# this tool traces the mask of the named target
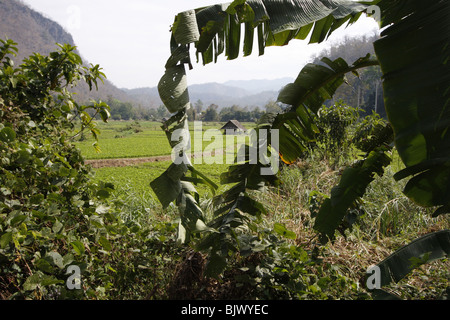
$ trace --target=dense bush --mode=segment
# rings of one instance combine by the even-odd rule
[[[80,106],[74,100],[70,91],[80,81],[85,81],[92,89],[105,77],[98,66],[83,67],[80,57],[74,53],[74,47],[62,45],[58,51],[46,56],[35,54],[24,61],[22,65],[15,67],[11,57],[17,50],[13,41],[2,39],[0,49],[0,232],[0,298],[7,299],[105,298],[117,295],[123,298],[149,294],[157,284],[155,274],[150,281],[148,276],[137,279],[141,273],[148,274],[163,261],[161,255],[166,249],[158,240],[162,234],[171,232],[171,225],[155,225],[153,229],[141,228],[138,224],[123,221],[119,210],[107,200],[114,187],[111,183],[92,182],[90,167],[86,166],[79,150],[72,143],[81,132],[89,129],[95,137],[99,133],[90,114],[100,115],[107,122],[110,107],[101,102],[95,102],[90,106]],[[81,274],[74,273],[74,266],[78,267]],[[80,129],[75,128],[74,122],[82,124]],[[82,280],[78,290],[77,279]],[[148,286],[139,285],[146,282]]]

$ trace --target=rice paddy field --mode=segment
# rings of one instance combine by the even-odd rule
[[[140,195],[145,194],[154,196],[149,183],[163,173],[171,163],[170,155],[172,150],[160,123],[148,121],[111,121],[107,123],[99,123],[98,127],[101,133],[99,137],[99,153],[93,146],[94,140],[86,134],[86,138],[76,143],[82,154],[87,161],[93,164],[95,175],[95,179],[114,183],[116,187],[131,190]],[[223,138],[223,144],[212,139],[206,139],[202,146],[204,152],[203,163],[196,163],[195,167],[214,181],[219,182],[220,174],[228,169],[227,156],[233,156],[237,149],[237,139],[227,141]],[[225,124],[216,121],[202,124],[202,132],[209,130],[213,134]],[[242,123],[249,130],[254,127],[254,123]],[[212,151],[211,159],[207,160],[207,151]],[[207,188],[200,188],[199,192],[208,192]],[[103,160],[108,160],[107,165],[103,164]],[[192,144],[192,152],[199,149],[195,149]],[[191,137],[193,128],[191,122]]]

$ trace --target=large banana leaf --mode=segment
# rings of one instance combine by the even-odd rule
[[[422,1],[378,0],[363,4],[342,0],[237,0],[228,5],[216,5],[180,13],[175,19],[171,44],[172,54],[166,65],[166,73],[161,80],[159,90],[169,110],[176,113],[171,119],[181,127],[180,113],[185,113],[189,107],[184,65],[190,64],[189,45],[194,43],[205,64],[214,61],[223,53],[230,59],[238,57],[242,38],[241,23],[245,26],[243,37],[243,55],[251,54],[255,39],[258,40],[259,53],[263,55],[265,47],[273,45],[287,45],[291,39],[306,39],[309,35],[311,43],[323,41],[339,26],[356,21],[362,12],[367,10],[369,4],[377,4],[381,9],[381,26],[387,26],[380,40],[375,43],[375,50],[383,72],[383,83],[386,109],[395,134],[395,142],[406,169],[396,175],[397,179],[415,175],[406,185],[405,193],[416,202],[425,206],[439,206],[435,215],[450,211],[450,158],[449,103],[450,99],[449,44],[449,2],[442,0]],[[316,129],[309,114],[316,111],[324,100],[330,97],[339,85],[344,82],[343,73],[354,71],[341,60],[331,61],[325,59],[322,66],[307,66],[313,68],[299,77],[298,81],[285,89],[280,96],[280,100],[291,105],[287,112],[277,117],[271,126],[280,130],[280,153],[285,162],[292,162],[304,148],[303,142],[310,140]],[[371,168],[348,199],[358,197],[371,177],[380,167],[372,164],[384,164],[383,158],[370,153],[366,163]],[[179,183],[174,183],[177,187],[166,200],[175,199],[176,192],[184,190]],[[323,230],[329,236],[339,218]],[[153,183],[154,189],[165,183],[160,180]],[[181,142],[181,153],[185,152],[187,144]],[[233,204],[225,209],[232,213]],[[325,215],[321,215],[318,226],[325,226],[320,222]],[[167,131],[170,142],[172,131]],[[341,200],[348,196],[344,191]],[[364,59],[358,63],[368,63]],[[326,209],[322,212],[335,212]],[[337,210],[341,216],[343,210]],[[238,196],[237,192],[229,195]]]
[[[286,45],[293,39],[305,39],[311,34],[310,43],[315,43],[323,41],[335,30],[346,22],[350,24],[356,21],[362,13],[367,9],[367,5],[348,0],[237,0],[229,4],[220,4],[197,9],[193,11],[183,12],[176,16],[172,30],[175,37],[175,41],[179,44],[195,43],[197,54],[201,56],[204,64],[216,61],[218,56],[224,52],[228,59],[234,59],[238,57],[242,38],[244,56],[251,54],[256,38],[258,42],[259,54],[264,54],[264,47]],[[241,34],[241,24],[245,24],[244,35]]]
[[[375,42],[375,49],[383,74],[383,87],[386,110],[395,134],[395,144],[406,168],[395,176],[396,180],[414,175],[408,182],[404,191],[406,195],[420,205],[430,207],[439,206],[434,215],[450,212],[450,39],[450,0],[432,0],[424,1],[412,0],[407,2],[397,1],[382,1],[378,4],[382,10],[382,26],[394,23],[381,33],[381,39]]]
[[[338,88],[346,82],[346,74],[351,72],[357,74],[357,70],[359,69],[378,64],[377,60],[369,55],[360,58],[351,65],[341,58],[332,61],[327,58],[322,58],[319,64],[309,63],[303,68],[294,82],[285,86],[280,92],[277,100],[292,107],[287,112],[277,115],[275,119],[272,123],[272,129],[276,129],[280,130],[280,154],[284,162],[290,163],[296,160],[306,148],[305,144],[315,139],[315,135],[319,130],[312,119],[311,114],[317,112],[326,100],[331,99]]]
[[[324,243],[330,239],[334,239],[335,232],[342,223],[347,214],[349,209],[354,205],[357,200],[363,196],[368,185],[374,180],[375,174],[382,175],[385,167],[391,163],[391,159],[386,152],[388,150],[386,146],[380,146],[371,151],[365,159],[358,162],[351,167],[346,168],[342,174],[339,184],[331,190],[331,197],[324,200],[315,219],[314,227],[321,235],[321,241]]]
[[[401,248],[385,259],[376,265],[379,269],[379,288],[375,288],[372,293],[374,299],[385,300],[399,299],[399,297],[380,288],[393,283],[397,283],[410,273],[414,269],[424,263],[429,263],[438,259],[442,259],[450,255],[450,230],[443,230],[427,234],[415,240]]]
[[[185,154],[189,148],[189,136],[185,114],[190,105],[184,64],[189,64],[190,69],[189,44],[194,43],[205,64],[217,59],[222,52],[230,59],[236,58],[239,54],[241,42],[241,24],[245,24],[243,55],[248,55],[252,52],[255,30],[257,30],[259,53],[263,55],[265,46],[285,45],[292,39],[304,39],[311,34],[310,42],[321,42],[339,26],[356,21],[367,6],[346,0],[237,0],[229,4],[220,4],[183,12],[177,15],[172,28],[171,55],[166,64],[166,71],[158,86],[162,100],[173,116],[163,124],[171,146],[188,164],[187,168],[192,168]],[[300,152],[305,150],[305,142],[311,141],[318,130],[311,119],[311,112],[315,112],[326,99],[330,98],[335,91],[345,80],[345,73],[356,70],[366,64],[371,65],[374,61],[366,57],[349,67],[342,59],[332,61],[324,59],[322,65],[309,65],[294,83],[286,88],[279,100],[292,105],[291,112],[278,116],[270,128],[278,129],[281,145],[279,152],[284,161],[290,162],[298,158]],[[172,166],[160,177],[150,184],[164,206],[177,199],[182,220],[186,225],[179,227],[183,234],[188,233],[196,219],[201,217],[195,199],[190,197],[183,185],[187,169],[179,165]],[[252,181],[245,178],[245,185],[239,183],[221,198],[228,203],[219,210],[235,216],[238,204],[247,210],[258,212],[259,206],[251,201],[245,194],[245,190],[252,187]],[[236,173],[249,164],[237,165],[228,179],[236,179]],[[175,131],[185,130],[182,142],[172,138]],[[307,74],[312,71],[312,76]]]
[[[248,191],[256,190],[260,190],[268,185],[275,185],[279,182],[274,174],[266,175],[261,174],[261,169],[267,169],[268,165],[262,164],[259,160],[255,163],[251,163],[251,145],[242,145],[242,149],[245,160],[244,162],[230,166],[227,171],[221,175],[221,184],[234,184],[231,188],[214,198],[214,205],[216,209],[214,213],[215,217],[208,225],[209,230],[213,230],[197,244],[197,249],[203,251],[208,252],[209,256],[205,272],[209,276],[215,277],[223,271],[227,264],[227,260],[230,254],[240,251],[238,239],[236,235],[236,230],[246,226],[248,219],[247,215],[258,217],[267,212],[262,204],[252,198]]]

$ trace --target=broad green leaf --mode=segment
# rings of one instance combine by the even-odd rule
[[[439,207],[436,213],[447,213],[450,203],[450,76],[449,62],[450,50],[449,46],[450,34],[447,30],[450,17],[450,2],[438,0],[422,1],[414,0],[405,5],[398,1],[381,1],[379,5],[382,12],[383,26],[391,25],[382,32],[381,38],[373,44],[383,73],[383,86],[386,111],[395,134],[395,144],[406,169],[396,175],[397,179],[415,175],[406,185],[405,194],[419,205],[429,207]]]
[[[203,232],[207,231],[210,232],[215,232],[215,230],[214,229],[207,226],[202,220],[198,219],[196,223],[196,231]]]
[[[34,205],[38,205],[39,204],[44,200],[44,195],[42,194],[36,194],[30,197],[30,203]]]
[[[183,226],[183,229],[180,229],[181,233],[179,233],[179,241],[183,243],[190,241],[190,237],[192,233],[204,231],[206,230],[197,229],[204,224],[204,220],[203,213],[201,209],[194,198],[190,193],[188,187],[189,185],[193,187],[190,183],[185,182],[181,182],[183,186],[182,191],[181,191],[177,200],[177,205],[179,209],[181,221],[181,225]]]
[[[35,262],[35,266],[40,270],[47,273],[53,273],[54,271],[54,269],[52,265],[45,259],[40,259]]]
[[[106,199],[110,197],[110,193],[109,190],[103,189],[101,189],[96,192],[97,197],[99,197],[101,199]]]
[[[238,0],[228,4],[219,4],[180,13],[176,16],[172,31],[176,42],[182,45],[190,43],[195,43],[197,50],[197,54],[202,54],[204,64],[217,60],[217,56],[224,52],[228,59],[234,59],[238,57],[241,36],[240,29],[240,24],[245,24],[244,45],[243,51],[245,56],[250,54],[254,39],[254,29],[257,29],[259,53],[263,55],[265,46],[280,46],[288,44],[291,39],[305,39],[312,29],[311,43],[320,42],[324,40],[335,30],[346,22],[352,23],[356,21],[362,13],[367,9],[367,5],[347,0],[298,0],[294,1],[272,0],[252,0],[242,1]],[[225,39],[225,50],[216,43]]]
[[[336,231],[346,215],[349,208],[354,204],[356,200],[363,196],[367,187],[374,179],[374,174],[382,175],[384,167],[390,164],[391,158],[385,153],[383,149],[376,149],[369,154],[366,158],[352,167],[346,168],[342,174],[341,178],[338,185],[332,188],[331,193],[331,197],[324,200],[316,217],[314,227],[322,236],[322,241],[332,240]]]
[[[4,142],[11,142],[15,140],[16,138],[16,132],[12,129],[9,127],[4,127],[0,132],[0,140]]]
[[[61,269],[64,268],[63,258],[58,252],[54,251],[50,252],[49,251],[46,255],[46,259],[47,258],[56,266]]]
[[[15,153],[16,161],[19,164],[23,164],[27,162],[30,158],[30,153],[26,150],[20,150]]]
[[[65,267],[72,263],[74,261],[74,257],[71,253],[67,253],[69,254],[64,255],[63,260],[63,266]]]
[[[62,284],[65,282],[62,280],[58,280],[57,278],[43,274],[40,270],[29,277],[27,279],[23,285],[23,289],[26,291],[32,291],[36,289],[41,286],[43,287],[46,286],[57,284]]]
[[[177,238],[177,243],[178,243],[182,244],[187,242],[186,230],[180,220],[178,227]]]
[[[285,227],[285,225],[279,223],[275,223],[274,226],[274,231],[278,234],[288,239],[290,239],[295,240],[296,238],[297,237],[295,233],[289,230]]]
[[[187,44],[192,43],[198,40],[200,36],[199,32],[197,28],[197,23],[194,10],[188,10],[177,15],[173,24],[172,29],[173,34],[176,41],[181,44]]]
[[[17,214],[14,218],[11,219],[10,224],[12,226],[17,226],[23,222],[27,217],[26,215]]]
[[[216,277],[224,271],[227,265],[227,262],[225,258],[216,254],[212,254],[209,258],[207,262],[205,271],[205,275],[209,277]]]
[[[181,181],[180,181],[187,171],[187,165],[183,164],[178,165],[172,164],[170,166],[162,175],[151,182],[150,185],[157,196],[159,200],[163,206],[165,208],[178,197],[182,189]]]
[[[52,231],[55,233],[59,233],[62,229],[64,227],[63,223],[62,223],[58,220],[56,220],[52,227]]]
[[[83,255],[85,252],[85,248],[84,244],[80,241],[76,240],[76,241],[71,242],[71,244],[74,250],[77,255]]]
[[[111,116],[110,112],[109,111],[109,110],[102,108],[99,112],[103,122],[108,122],[108,120]]]
[[[341,58],[332,61],[327,58],[322,58],[319,64],[308,63],[300,72],[294,83],[289,84],[282,89],[277,100],[284,103],[292,106],[298,108],[303,105],[309,108],[312,112],[316,113],[326,100],[330,99],[336,91],[344,82],[346,74],[353,71],[370,66],[379,64],[376,59],[369,54],[358,59],[352,65],[348,65],[346,61]]]
[[[102,236],[99,239],[99,243],[100,243],[104,250],[109,251],[113,250],[112,249],[112,246],[110,242],[106,237]]]
[[[25,283],[23,285],[23,289],[26,291],[31,291],[36,289],[41,283],[41,281],[44,276],[44,274],[38,271],[26,279]]]
[[[161,99],[164,104],[168,109],[170,113],[174,113],[180,111],[185,108],[189,105],[189,94],[187,88],[187,81],[185,68],[183,64],[181,64],[166,69],[165,73],[158,83],[158,91]]]
[[[102,218],[101,217],[96,215],[93,215],[89,217],[89,221],[91,224],[91,225],[95,226],[95,227],[100,229],[104,227],[104,223]]]
[[[0,248],[5,249],[9,244],[12,240],[13,239],[13,235],[12,232],[8,232],[4,234],[0,237]]]
[[[277,100],[292,107],[289,112],[279,113],[272,122],[272,129],[279,129],[279,152],[282,160],[286,163],[291,163],[298,159],[306,149],[305,144],[314,140],[319,130],[313,120],[312,114],[317,113],[319,109],[325,101],[331,98],[339,87],[345,82],[345,76],[347,73],[378,64],[377,60],[369,55],[360,58],[351,65],[348,65],[347,62],[340,58],[333,61],[327,58],[322,58],[319,64],[310,63],[303,68],[294,82],[285,86],[280,92]]]

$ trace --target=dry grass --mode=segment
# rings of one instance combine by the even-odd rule
[[[436,218],[431,218],[432,209],[420,208],[414,204],[401,193],[403,185],[396,185],[390,181],[393,170],[389,168],[385,177],[376,179],[368,192],[366,201],[372,213],[361,218],[361,224],[357,224],[352,230],[346,232],[346,236],[339,235],[334,242],[327,244],[321,251],[321,258],[324,266],[329,265],[338,266],[343,274],[363,286],[362,281],[367,269],[383,260],[403,246],[425,234],[450,228],[450,218],[443,216]],[[282,176],[284,183],[280,189],[274,190],[269,194],[259,196],[259,200],[265,205],[269,212],[265,223],[269,226],[276,221],[285,224],[287,228],[297,234],[295,244],[310,252],[317,244],[317,235],[312,227],[314,222],[308,209],[308,193],[314,189],[328,195],[333,186],[338,183],[340,174],[339,170],[332,170],[325,162],[313,164],[309,162],[301,161],[283,171]],[[449,264],[447,260],[424,265],[414,271],[400,284],[392,285],[392,290],[403,298],[412,299],[418,295],[426,299],[435,297],[438,290],[443,291],[449,284]],[[381,227],[380,222],[389,224]],[[371,199],[376,198],[377,202]]]

